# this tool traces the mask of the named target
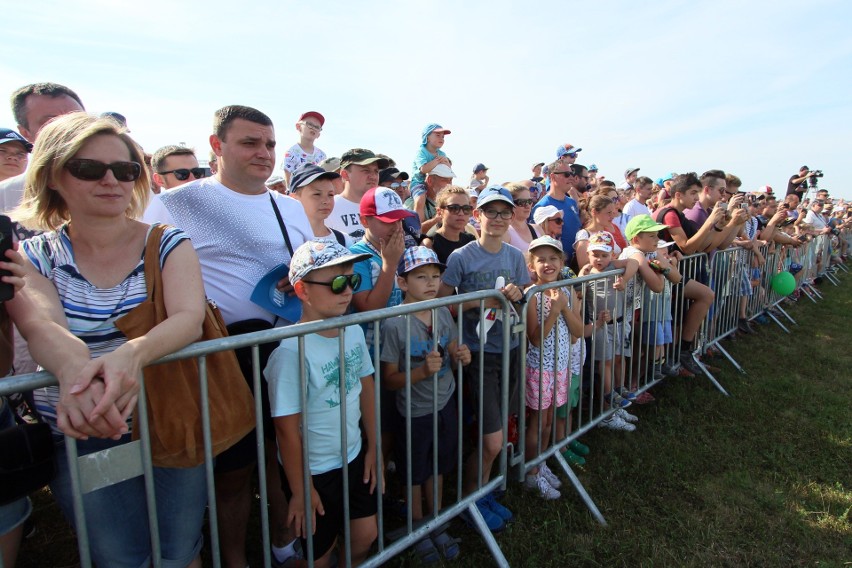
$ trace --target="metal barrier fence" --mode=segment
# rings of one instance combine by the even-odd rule
[[[159,361],[165,362],[188,358],[198,358],[202,398],[207,394],[206,356],[219,351],[250,347],[252,352],[254,391],[265,388],[260,378],[259,345],[289,338],[298,338],[301,364],[298,370],[302,408],[306,408],[307,386],[304,338],[309,335],[352,325],[368,324],[394,317],[406,317],[406,344],[411,345],[411,315],[417,312],[429,311],[436,322],[438,311],[449,306],[457,308],[456,331],[461,339],[463,302],[478,302],[479,325],[487,330],[487,315],[509,323],[503,326],[500,386],[502,398],[500,411],[504,441],[508,433],[509,365],[513,308],[498,290],[483,291],[280,328],[194,344]],[[395,542],[386,543],[386,535],[393,532],[385,523],[382,492],[377,490],[377,552],[366,560],[361,566],[377,566],[410,547],[463,512],[481,534],[497,565],[504,566],[508,564],[476,505],[477,501],[486,497],[497,487],[505,487],[506,451],[500,451],[494,475],[482,471],[483,396],[475,412],[478,421],[476,488],[463,495],[462,445],[464,441],[461,409],[465,402],[464,376],[459,372],[456,400],[447,404],[458,404],[457,477],[455,500],[439,510],[438,479],[433,475],[432,515],[417,522],[412,517],[412,507],[408,506],[404,526]],[[74,510],[81,566],[92,566],[83,499],[85,494],[133,477],[144,476],[153,565],[158,568],[162,563],[154,484],[154,469],[150,456],[150,433],[146,412],[139,412],[140,439],[103,451],[78,457],[75,439],[64,437],[74,492]],[[220,567],[219,537],[216,519],[215,481],[211,451],[209,407],[202,403],[211,552],[213,564]],[[0,396],[58,384],[48,372],[6,378],[0,382]],[[258,484],[261,504],[268,503],[265,470],[265,459],[261,397],[255,398],[257,437]],[[376,439],[381,439],[382,429],[380,406],[394,401],[382,401],[380,359],[381,327],[377,326],[374,336]],[[340,544],[347,566],[351,565],[348,460],[343,458],[344,540]],[[408,413],[403,430],[406,438],[406,463],[411,465],[411,353],[408,349],[405,392],[408,400]],[[269,517],[266,506],[261,506],[262,542],[265,566],[271,566]],[[310,479],[308,437],[303,437],[303,477],[307,484]],[[340,356],[338,368],[340,393],[346,393],[346,357]],[[310,566],[314,560],[310,521],[308,521],[308,545],[305,554]],[[438,414],[432,413],[432,442],[439,436]],[[341,456],[347,456],[346,428],[341,426]],[[481,336],[478,351],[472,346],[473,355],[482,358],[487,333]],[[139,408],[146,407],[144,383],[140,376]],[[405,493],[409,505],[412,499],[411,466]],[[433,474],[437,471],[439,446],[432,447]],[[346,425],[347,404],[340,402],[340,424]],[[378,486],[384,486],[384,468],[377,462]],[[307,432],[308,413],[302,412],[301,431]],[[485,309],[485,301],[496,301],[500,308]],[[480,363],[479,392],[486,377]],[[310,509],[311,491],[306,490],[306,510]],[[433,348],[437,351],[439,336],[433,335]],[[431,380],[433,389],[437,389],[437,373]],[[343,351],[343,334],[339,334],[341,356]]]
[[[298,370],[302,408],[306,408],[307,384],[305,337],[315,333],[399,317],[405,317],[406,371],[402,420],[394,434],[405,437],[405,456],[395,456],[407,473],[404,485],[405,519],[396,525],[385,518],[384,500],[391,498],[377,491],[377,550],[362,565],[377,566],[406,550],[463,513],[480,534],[498,566],[509,565],[475,503],[506,483],[507,475],[524,482],[527,474],[553,457],[598,522],[607,523],[561,452],[570,444],[617,413],[611,401],[620,388],[640,395],[663,380],[663,368],[676,368],[681,354],[679,347],[689,320],[688,305],[697,302],[685,288],[684,280],[713,284],[712,309],[696,331],[692,353],[702,354],[712,347],[720,350],[740,371],[744,371],[718,342],[735,331],[745,302],[745,318],[753,319],[764,313],[788,333],[779,317],[795,322],[779,305],[783,298],[771,288],[772,277],[801,261],[800,289],[813,288],[810,279],[830,273],[831,240],[817,238],[796,249],[763,247],[759,252],[765,260],[758,278],[752,272],[756,254],[737,248],[717,252],[711,260],[704,254],[687,256],[678,265],[683,281],[653,292],[639,276],[622,291],[612,288],[624,269],[531,287],[526,293],[519,320],[513,320],[513,308],[498,291],[489,290],[194,344],[160,361],[198,358],[202,396],[207,396],[206,356],[214,352],[250,346],[252,351],[254,392],[262,388],[259,344],[297,337],[301,363]],[[468,380],[459,363],[455,365],[456,395],[447,403],[454,406],[457,432],[454,442],[455,495],[444,504],[440,498],[439,470],[441,437],[438,402],[438,372],[427,379],[433,406],[431,410],[431,514],[415,519],[412,506],[416,490],[412,475],[412,319],[414,313],[428,311],[434,323],[440,310],[455,306],[454,327],[460,341],[463,334],[462,302],[478,301],[478,325],[485,327],[488,319],[495,316],[504,322],[501,339],[500,372],[502,447],[490,478],[483,470],[483,398],[474,409],[476,488],[466,494],[462,479],[472,473],[462,465]],[[74,489],[75,520],[81,565],[91,566],[82,495],[133,476],[144,476],[154,565],[161,565],[149,427],[145,411],[140,417],[140,440],[98,453],[78,457],[75,440],[65,438]],[[550,369],[540,355],[531,373],[528,369],[527,323],[538,320],[538,345],[544,345],[546,310],[530,307],[546,305],[554,289],[568,296],[567,306],[582,324],[582,335],[569,338],[572,348],[580,338],[580,351],[555,348]],[[211,554],[214,566],[220,566],[213,461],[210,457],[209,408],[202,404],[206,455],[204,466],[208,498]],[[382,407],[394,402],[382,388],[381,357],[382,327],[376,326],[373,349],[376,440],[383,434]],[[0,396],[57,384],[47,372],[2,379]],[[258,484],[262,504],[268,504],[261,399],[256,396]],[[349,522],[347,460],[343,459],[344,538],[341,545],[346,566],[352,564]],[[568,369],[568,407],[561,417],[555,408],[561,396],[558,380],[544,379],[547,371],[557,372]],[[268,507],[262,505],[260,512],[264,566],[271,566]],[[509,376],[512,339],[519,339],[520,376]],[[478,389],[482,393],[484,340],[469,346],[479,360]],[[346,392],[346,360],[340,333],[339,390]],[[670,322],[671,334],[667,341],[657,337],[656,322]],[[511,414],[518,416],[518,442],[508,441]],[[305,436],[303,444],[304,480],[309,479],[309,445]],[[715,387],[728,394],[701,361],[696,360]],[[578,356],[585,360],[575,386],[572,374]],[[581,391],[574,411],[570,403],[572,386]],[[315,560],[311,536],[305,554],[310,565]],[[435,333],[430,339],[432,350],[438,351],[441,338]],[[346,429],[342,426],[341,455],[346,457]],[[340,424],[346,424],[347,407],[340,403]],[[500,307],[494,313],[485,308],[486,301],[496,301]],[[301,430],[308,431],[308,413],[301,413]],[[384,470],[377,456],[380,488],[384,483]],[[536,406],[535,420],[526,420],[529,406]],[[145,406],[144,383],[139,398],[140,408]],[[516,383],[519,397],[511,396]],[[310,510],[310,490],[305,492]],[[607,322],[600,315],[609,311]]]

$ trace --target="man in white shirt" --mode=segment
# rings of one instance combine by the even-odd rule
[[[200,260],[206,293],[219,307],[231,335],[270,328],[278,322],[277,317],[249,300],[254,287],[265,274],[281,263],[289,263],[293,250],[314,235],[300,202],[267,189],[265,183],[273,172],[276,160],[274,127],[268,116],[253,108],[235,105],[219,109],[214,115],[214,132],[210,137],[210,144],[218,159],[218,170],[215,176],[196,180],[154,197],[145,215],[145,222],[161,221],[182,228],[190,237]],[[245,541],[252,500],[252,478],[256,457],[256,438],[254,431],[218,457],[216,463],[216,486],[219,530],[225,566],[246,566]],[[267,488],[271,503],[273,552],[280,563],[284,560],[279,556],[290,540],[286,532],[286,505],[280,488],[274,440],[275,432],[270,418],[267,390],[262,388],[263,409],[265,435],[267,439]],[[240,349],[236,353],[248,382],[252,384],[251,349]],[[268,357],[277,343],[260,345],[260,371],[264,368]]]
[[[342,154],[340,162],[340,175],[344,182],[344,188],[342,193],[335,196],[335,203],[333,211],[327,220],[327,226],[349,235],[357,241],[365,234],[360,222],[360,202],[363,196],[368,190],[378,186],[379,182],[379,170],[386,168],[389,163],[387,159],[377,156],[371,150],[360,148],[353,148]]]
[[[651,196],[653,191],[653,182],[650,178],[643,176],[634,179],[634,197],[624,207],[622,213],[626,224],[631,219],[641,214],[650,214],[649,208],[647,207],[647,203]]]
[[[152,158],[153,180],[155,185],[162,190],[169,190],[207,176],[204,168],[199,167],[198,161],[193,149],[185,146],[175,145],[169,145],[160,148],[154,152]]]

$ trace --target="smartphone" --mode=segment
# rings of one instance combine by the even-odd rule
[[[727,204],[726,202],[719,201],[716,205],[718,208],[724,211],[727,210]]]
[[[11,219],[8,216],[0,215],[0,259],[7,261],[5,251],[13,248],[13,228]],[[11,284],[0,282],[0,302],[4,302],[10,300],[14,297],[14,286]],[[12,274],[6,270],[0,270],[0,277]]]

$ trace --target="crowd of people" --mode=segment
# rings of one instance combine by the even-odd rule
[[[0,209],[12,219],[18,244],[0,264],[17,293],[2,306],[14,325],[14,374],[44,369],[56,375],[58,386],[35,390],[27,401],[2,401],[3,427],[12,424],[10,407],[29,410],[54,430],[60,472],[49,487],[68,521],[75,524],[63,435],[77,438],[80,455],[128,443],[142,367],[198,339],[206,297],[216,302],[231,336],[494,288],[519,309],[528,295],[526,335],[512,334],[509,358],[511,420],[524,420],[528,459],[547,446],[552,428],[564,439],[583,393],[583,367],[599,377],[610,413],[601,426],[631,432],[637,419],[627,408],[654,400],[650,391],[636,393],[641,373],[622,373],[624,357],[654,377],[702,374],[696,337],[715,301],[709,265],[715,252],[737,247],[750,251],[742,287],[751,295],[770,249],[794,250],[818,236],[834,240],[826,263],[845,262],[847,242],[840,234],[852,227],[852,206],[807,182],[818,178],[805,166],[792,178],[783,199],[768,186],[744,192],[739,177],[721,170],[669,174],[654,180],[630,166],[619,185],[578,161],[582,148],[562,143],[549,161],[535,163],[525,179],[495,185],[482,162],[474,166],[466,184],[444,146],[451,131],[435,123],[424,128],[409,171],[390,157],[358,146],[331,158],[315,145],[326,123],[321,112],[304,112],[297,119],[298,141],[279,158],[274,125],[266,113],[236,104],[214,111],[208,168],[201,167],[195,149],[173,144],[147,153],[128,135],[125,118],[117,113],[89,115],[78,95],[63,85],[44,83],[24,86],[11,95],[17,130],[0,129]],[[459,442],[456,369],[461,366],[482,437],[465,462],[463,488],[467,495],[488,482],[496,459],[506,446],[502,413],[503,321],[495,317],[482,327],[479,309],[500,310],[503,303],[493,298],[383,320],[375,325],[350,325],[307,336],[302,352],[296,339],[260,345],[260,363],[267,387],[255,393],[262,401],[273,562],[280,567],[300,557],[310,521],[317,566],[329,565],[345,519],[341,497],[347,463],[352,562],[365,560],[377,535],[378,466],[392,460],[403,477],[411,454],[412,518],[421,520],[441,504],[442,477],[455,469]],[[151,556],[143,481],[138,477],[84,496],[91,555],[98,566],[144,566]],[[207,496],[203,466],[153,469],[164,566],[198,566]],[[257,459],[254,431],[215,459],[215,490],[222,559],[225,566],[247,566],[246,543]],[[146,299],[143,251],[151,224],[168,224],[159,252],[168,317],[142,338],[127,340],[114,323]],[[6,566],[12,566],[31,506],[25,497],[0,509],[0,537]],[[251,299],[260,280],[283,263],[289,267],[275,287],[301,310],[277,313]],[[426,563],[459,556],[459,542],[442,526],[416,544],[416,552]],[[561,480],[543,463],[529,470],[524,487],[545,499],[558,499]],[[500,532],[514,515],[491,493],[475,502],[490,531]],[[528,288],[621,269],[621,274],[526,295]],[[592,449],[575,439],[562,452],[570,464],[583,465]],[[236,352],[247,382],[252,385],[252,351],[247,347]],[[298,369],[303,358],[307,369],[307,407],[302,407]],[[684,257],[707,253],[690,274],[681,269]],[[380,417],[375,415],[373,376],[380,369]],[[411,418],[411,447],[394,431]],[[755,333],[742,304],[738,331]],[[346,405],[347,424],[339,424],[339,405]],[[432,428],[439,424],[439,447],[433,448]],[[308,463],[303,463],[304,436],[309,439]],[[640,329],[645,345],[630,343]],[[341,340],[346,370],[340,379]],[[462,334],[453,321],[461,313]],[[306,496],[304,472],[311,473]]]

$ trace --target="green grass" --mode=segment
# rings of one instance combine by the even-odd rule
[[[716,377],[732,396],[724,397],[705,379],[669,380],[653,390],[658,402],[634,409],[641,420],[635,433],[620,433],[596,429],[583,438],[593,449],[587,465],[576,473],[607,520],[608,527],[599,527],[567,482],[561,500],[548,503],[523,492],[517,484],[510,483],[506,502],[519,518],[497,539],[511,566],[778,566],[852,566],[852,383],[852,293],[852,275],[845,275],[839,289],[826,282],[820,287],[827,299],[815,305],[805,298],[789,310],[798,323],[789,337],[773,324],[758,327],[761,334],[723,344],[749,373],[743,376],[726,362],[713,362],[724,370]],[[75,566],[76,543],[54,505],[43,495],[36,498],[38,535],[25,543],[19,562],[20,567]],[[454,566],[488,566],[493,563],[478,534],[455,522],[450,532],[463,538],[462,555]],[[409,554],[404,554],[390,564],[404,566],[420,564]],[[259,566],[260,551],[255,551],[253,562]]]

